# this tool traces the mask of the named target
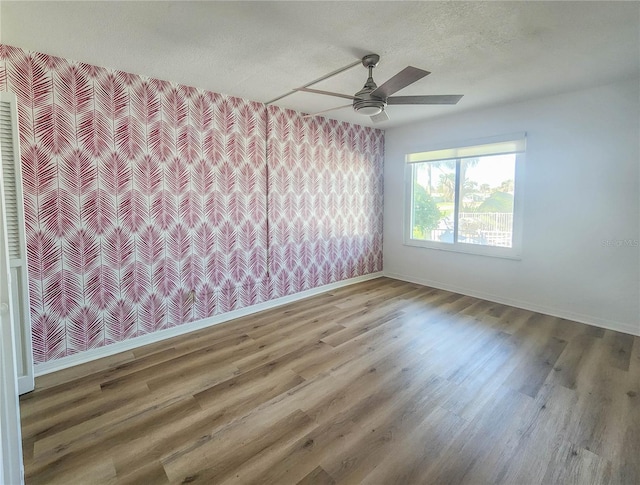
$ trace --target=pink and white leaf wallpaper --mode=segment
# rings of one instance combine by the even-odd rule
[[[303,118],[301,114],[270,106],[268,110],[268,142],[269,192],[269,272],[274,281],[277,296],[294,293],[337,281],[382,270],[382,180],[383,132],[356,125],[351,125],[324,118]]]
[[[0,89],[17,94],[22,160],[34,360],[40,363],[113,343],[382,269],[382,210],[383,131],[321,118],[304,118],[299,113],[207,91],[0,45]]]

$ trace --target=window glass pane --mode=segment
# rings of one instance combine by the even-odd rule
[[[420,163],[413,164],[412,217],[412,239],[453,243],[454,225],[455,181],[456,163],[454,159],[444,161]]]
[[[512,247],[513,239],[513,219],[515,167],[516,154],[480,157],[462,160],[460,164],[460,172],[461,187],[459,216],[458,241],[462,243],[504,247]]]

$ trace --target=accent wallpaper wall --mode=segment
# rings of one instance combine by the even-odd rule
[[[299,113],[189,87],[0,45],[0,88],[17,94],[22,157],[34,362],[41,363],[94,348],[382,269],[383,157],[384,136],[382,131],[321,118],[304,118]]]

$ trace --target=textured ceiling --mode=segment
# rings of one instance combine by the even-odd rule
[[[471,109],[571,90],[640,75],[640,2],[225,2],[57,2],[18,2],[0,1],[0,41],[23,48],[265,102],[373,52],[382,56],[373,76],[379,85],[408,64],[433,72],[397,95],[430,94],[466,94],[457,106],[391,106],[386,109],[392,120],[376,125],[384,128]],[[311,113],[346,104],[347,100],[298,92],[276,103],[280,106]],[[366,70],[361,65],[313,87],[352,94],[359,90],[366,79]],[[325,114],[336,119],[370,125],[369,118],[345,109]]]

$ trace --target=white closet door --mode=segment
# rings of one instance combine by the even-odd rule
[[[23,469],[21,435],[16,370],[16,359],[13,314],[13,303],[11,297],[11,287],[12,271],[9,264],[6,223],[3,199],[3,175],[0,171],[0,484],[23,484]]]
[[[0,92],[0,152],[2,164],[4,197],[3,206],[5,217],[3,218],[7,236],[10,273],[10,285],[14,319],[14,334],[19,394],[23,394],[34,389],[34,378],[32,344],[27,271],[27,260],[25,236],[20,154],[16,98],[13,93]]]

